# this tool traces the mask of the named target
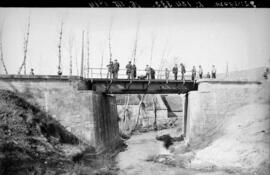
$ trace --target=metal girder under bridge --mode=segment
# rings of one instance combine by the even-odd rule
[[[151,94],[174,94],[187,93],[188,91],[197,90],[198,86],[196,82],[195,81],[187,80],[183,81],[179,80],[167,80],[169,81],[157,79],[153,80],[139,80],[117,79],[101,79],[97,78],[87,79],[84,78],[82,82],[84,84],[78,88],[80,89],[78,90],[92,90],[100,93],[113,94],[140,94],[144,93]]]

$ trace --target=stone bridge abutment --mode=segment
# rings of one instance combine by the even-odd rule
[[[184,134],[187,140],[190,144],[205,143],[206,139],[210,137],[214,136],[222,132],[222,126],[227,117],[231,115],[234,110],[247,104],[256,102],[256,98],[261,87],[261,83],[253,81],[229,81],[207,80],[198,81],[198,91],[191,91],[184,96],[185,101],[184,120]]]
[[[96,153],[100,153],[117,146],[120,142],[118,122],[118,115],[117,111],[116,100],[114,96],[97,93],[93,91],[84,90],[80,91],[78,90],[78,86],[80,86],[80,80],[60,79],[56,79],[49,77],[51,78],[33,79],[0,79],[0,89],[16,92],[28,102],[38,107],[43,111],[44,111],[55,119],[69,131],[77,137],[83,142],[90,146],[95,147]]]

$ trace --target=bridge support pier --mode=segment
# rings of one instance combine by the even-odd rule
[[[184,94],[182,96],[182,103],[183,115],[184,119],[183,117],[182,128],[182,133],[184,137],[186,137],[187,131],[187,121],[188,115],[187,117],[188,113],[188,93]]]

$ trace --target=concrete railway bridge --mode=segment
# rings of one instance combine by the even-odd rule
[[[201,134],[208,131],[210,124],[215,126],[212,120],[217,114],[221,116],[225,115],[226,110],[230,110],[230,103],[238,103],[235,105],[240,105],[239,100],[244,104],[247,100],[245,94],[250,91],[255,92],[261,82],[235,81],[206,80],[194,81],[188,80],[184,81],[178,80],[164,80],[160,79],[150,80],[137,80],[117,79],[95,78],[86,78],[75,76],[60,76],[38,75],[33,76],[23,75],[0,75],[0,89],[9,90],[22,94],[26,101],[36,104],[41,109],[58,121],[69,131],[79,138],[83,142],[95,148],[97,153],[100,153],[115,147],[120,143],[117,108],[115,94],[185,94],[183,106],[184,112],[183,133],[190,142]]]

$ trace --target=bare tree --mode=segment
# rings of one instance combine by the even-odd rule
[[[146,94],[141,95],[143,96],[139,95],[138,96],[139,100],[140,98],[138,113],[136,120],[135,126],[134,127],[131,132],[134,132],[138,124],[140,113],[141,115],[141,110],[142,106],[144,103],[143,102],[146,95]]]
[[[22,68],[24,68],[24,73],[26,76],[26,62],[28,47],[29,38],[30,30],[30,14],[28,17],[28,22],[26,31],[26,35],[24,37],[24,57],[23,62],[20,67],[18,73],[19,75],[21,72]]]
[[[67,47],[69,54],[69,75],[72,76],[73,71],[72,70],[73,66],[72,57],[73,53],[74,39],[74,35],[70,35],[69,37],[68,44],[68,49]]]
[[[89,41],[89,33],[87,30],[87,76],[89,79],[89,72],[90,66],[89,59],[90,51],[89,44],[90,46]]]
[[[157,99],[156,95],[153,95],[152,101],[153,103],[154,117],[154,121],[153,126],[154,124],[154,129],[157,130]]]
[[[61,22],[59,36],[58,51],[58,75],[61,71],[62,73],[62,66],[61,68],[62,64],[61,60],[62,58],[61,59],[62,54],[61,49],[62,48],[62,44],[63,30],[63,25],[64,23],[62,18]]]
[[[4,70],[7,75],[8,73],[4,60],[3,51],[3,45],[2,47],[3,43],[2,39],[3,33],[3,23],[4,25],[3,21],[0,26],[0,50],[1,54],[0,57]]]
[[[109,56],[111,62],[112,60],[112,53],[111,40],[111,35],[112,23],[113,25],[112,19],[110,24],[109,31],[108,42],[109,46]]]
[[[79,76],[83,77],[84,69],[84,31],[82,31],[82,49],[81,62],[81,75]]]
[[[75,58],[76,72],[77,77],[79,75],[79,71],[78,60],[78,50],[79,49],[75,48]]]
[[[133,58],[133,64],[137,63],[136,62],[137,48],[138,39],[139,27],[140,23],[138,23],[137,26],[135,39],[134,46],[132,54]]]
[[[128,93],[128,96],[125,96],[125,100],[124,111],[124,120],[126,124],[126,114],[128,110],[130,97]]]
[[[153,54],[154,46],[156,38],[157,37],[153,34],[152,33],[151,42],[151,47],[150,60],[150,68],[152,63],[152,58]]]
[[[102,77],[102,71],[103,67],[104,55],[104,51],[105,49],[103,43],[100,49],[101,55],[101,62],[100,75],[101,79]]]
[[[170,48],[168,42],[169,39],[167,38],[165,43],[165,47],[164,45],[161,56],[161,60],[158,73],[157,74],[158,77],[161,78],[162,69],[167,66],[168,66],[168,61],[167,61],[171,50],[171,46]]]

